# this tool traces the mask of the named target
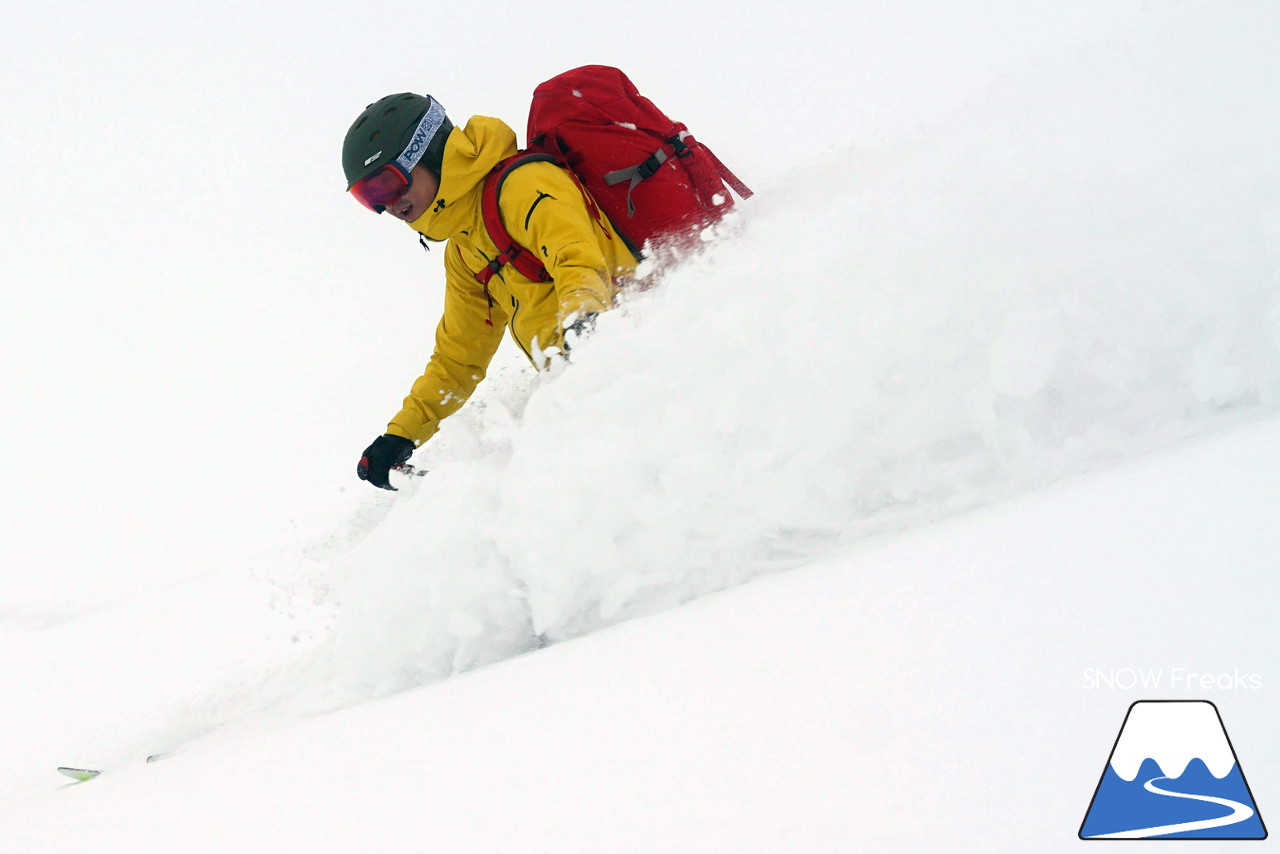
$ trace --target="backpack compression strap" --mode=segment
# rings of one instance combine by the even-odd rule
[[[686,156],[692,146],[685,142],[690,139],[694,145],[699,145],[683,125],[676,125],[677,133],[666,140],[666,144],[657,150],[643,162],[634,166],[608,173],[603,176],[606,183],[609,187],[629,180],[626,202],[629,217],[634,217],[635,211],[632,195],[635,188],[644,180],[652,176],[669,158]],[[701,149],[708,155],[720,174],[721,178],[735,190],[741,198],[746,199],[753,195],[752,191],[725,166],[706,146],[702,144]]]
[[[498,201],[502,186],[510,172],[519,166],[532,162],[543,161],[558,162],[557,158],[549,154],[529,153],[518,153],[496,165],[486,177],[481,200],[482,218],[490,238],[498,249],[498,255],[474,275],[475,279],[487,288],[488,283],[506,264],[511,264],[525,277],[536,282],[550,282],[551,277],[542,263],[534,254],[516,243],[502,221]]]

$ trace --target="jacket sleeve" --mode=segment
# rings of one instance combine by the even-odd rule
[[[485,376],[488,366],[502,339],[507,316],[499,305],[493,304],[465,266],[458,247],[450,243],[445,254],[446,284],[444,313],[437,329],[435,350],[421,377],[415,381],[399,412],[388,425],[387,432],[410,439],[420,445],[436,433],[441,421],[461,408]]]
[[[504,221],[514,241],[536,254],[551,276],[559,302],[559,319],[562,323],[570,315],[604,311],[613,305],[613,284],[607,261],[598,241],[597,229],[603,230],[604,239],[617,239],[601,213],[598,226],[585,202],[583,192],[565,170],[551,163],[534,163],[513,171],[504,186],[500,204]]]

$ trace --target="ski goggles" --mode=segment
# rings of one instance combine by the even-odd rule
[[[427,151],[432,141],[447,119],[444,108],[432,97],[428,108],[420,120],[407,145],[394,162],[387,163],[353,185],[349,190],[362,205],[379,214],[402,197],[412,185],[411,172]],[[383,152],[379,152],[370,160],[376,160]]]
[[[384,212],[386,208],[401,199],[412,185],[412,178],[395,163],[389,163],[359,181],[351,187],[350,192],[360,203],[373,212],[380,214]]]

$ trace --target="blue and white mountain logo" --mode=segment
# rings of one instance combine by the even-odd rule
[[[1268,835],[1215,704],[1207,701],[1145,701],[1131,704],[1078,835],[1082,839],[1265,839]]]

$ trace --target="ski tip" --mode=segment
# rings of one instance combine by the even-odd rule
[[[102,772],[97,770],[79,769],[68,767],[58,767],[58,772],[79,782],[83,782],[94,778]]]

